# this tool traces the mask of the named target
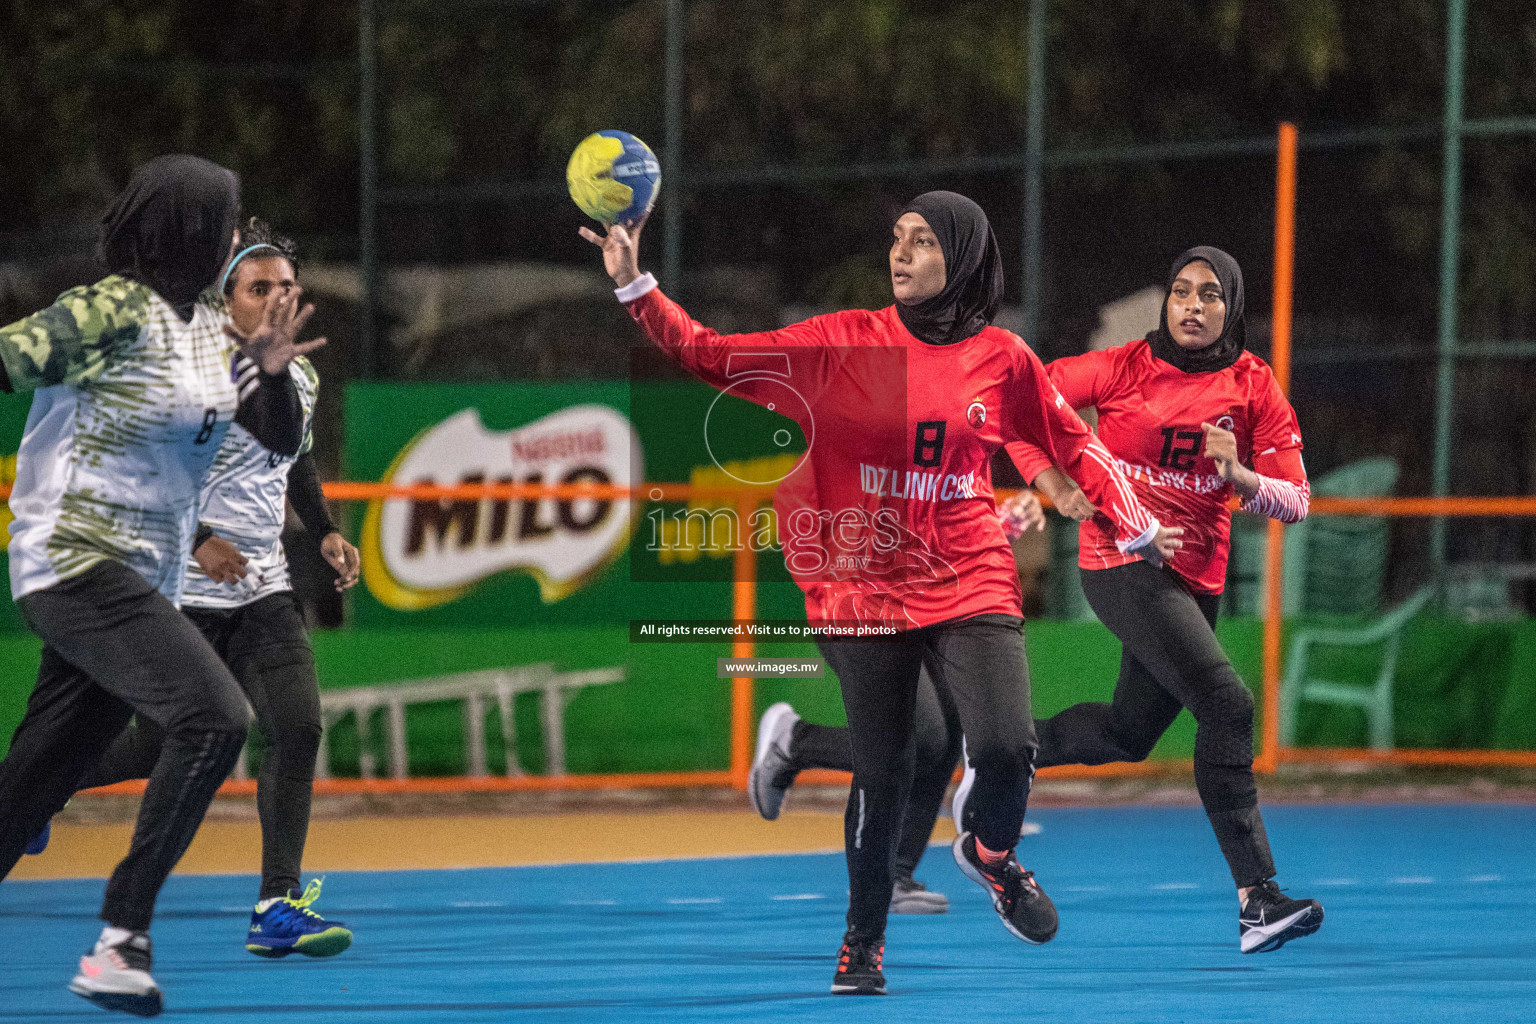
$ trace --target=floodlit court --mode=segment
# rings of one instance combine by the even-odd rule
[[[961,878],[944,846],[934,845],[917,875],[953,900],[947,916],[892,917],[885,960],[890,994],[880,999],[828,995],[845,904],[847,878],[840,852],[820,852],[631,861],[620,831],[579,828],[584,815],[484,818],[487,831],[577,835],[573,856],[607,855],[618,861],[449,870],[329,871],[325,909],[354,928],[357,942],[345,955],[328,961],[261,961],[240,948],[255,880],[247,875],[177,875],[162,894],[154,927],[156,975],[166,989],[166,1014],[235,1022],[283,1020],[483,1022],[1040,1020],[1045,1021],[1527,1021],[1536,991],[1536,808],[1520,805],[1274,806],[1266,814],[1284,886],[1324,903],[1328,917],[1319,933],[1267,955],[1237,953],[1236,900],[1203,814],[1194,808],[1042,809],[1030,816],[1043,827],[1020,848],[1061,910],[1061,934],[1045,947],[1029,947],[1004,933],[979,889]],[[12,881],[0,887],[0,1021],[115,1020],[65,991],[74,957],[96,936],[100,879]],[[709,832],[735,814],[648,814],[660,827],[642,845],[676,841],[708,853],[718,838]],[[836,840],[836,816],[790,811],[779,825],[743,829],[733,843],[757,843],[781,825],[786,847]],[[400,857],[417,865],[433,855],[480,857],[424,826],[424,819],[394,833]],[[56,838],[60,858],[91,829],[80,827]],[[523,845],[512,859],[531,859],[559,845]],[[319,835],[352,822],[316,821]],[[388,831],[391,819],[369,819],[361,826]],[[322,837],[315,867],[327,867]]]
[[[1536,0],[1157,1],[253,0],[11,0],[0,17],[0,273],[0,729],[0,1024],[174,1019],[240,1024],[1536,1024]]]

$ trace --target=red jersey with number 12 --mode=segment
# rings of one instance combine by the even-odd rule
[[[1234,432],[1240,461],[1265,476],[1307,488],[1299,451],[1303,447],[1296,416],[1267,363],[1245,351],[1232,366],[1215,372],[1187,373],[1154,356],[1146,339],[1123,346],[1055,360],[1046,367],[1053,381],[1074,409],[1098,408],[1098,434],[1143,503],[1167,527],[1184,527],[1183,547],[1169,563],[1196,593],[1220,593],[1224,588],[1230,544],[1230,484],[1218,475],[1213,460],[1205,456],[1203,422]],[[1120,552],[1098,517],[1080,524],[1079,565],[1088,570],[1123,565],[1134,559]],[[1049,464],[1046,455],[1019,447],[1009,451],[1029,481]]]

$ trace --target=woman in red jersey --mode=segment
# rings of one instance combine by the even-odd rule
[[[1021,938],[1042,943],[1056,934],[1056,909],[1011,853],[1020,833],[1035,755],[1016,568],[991,499],[990,456],[1007,441],[1026,440],[1083,486],[1121,550],[1165,558],[1178,548],[1177,534],[1146,513],[1102,446],[1052,386],[1037,357],[1016,336],[989,325],[1003,292],[1000,255],[985,216],[976,204],[952,192],[918,196],[896,222],[889,258],[895,305],[879,311],[853,310],[821,316],[775,331],[726,337],[695,322],[638,270],[638,225],[580,233],[603,250],[605,267],[632,316],[658,346],[706,383],[791,416],[806,434],[810,450],[795,472],[806,474],[805,498],[781,526],[786,562],[806,592],[808,620],[828,630],[821,648],[839,677],[849,724],[855,774],[844,828],[851,884],[848,926],[833,983],[833,992],[883,993],[882,955],[894,850],[911,775],[915,689],[925,663],[954,696],[974,767],[973,830],[956,840],[961,868],[986,889],[1006,927]]]
[[[1266,363],[1244,349],[1243,278],[1236,260],[1218,248],[1198,247],[1181,254],[1170,269],[1161,325],[1143,341],[1051,362],[1048,374],[1072,408],[1097,407],[1099,435],[1142,501],[1161,521],[1184,528],[1183,547],[1161,568],[1119,549],[1096,517],[1080,526],[1080,569],[1085,595],[1097,615],[1124,644],[1120,672],[1111,703],[1080,703],[1036,724],[1039,766],[1144,760],[1182,708],[1189,708],[1197,722],[1194,761],[1196,787],[1239,892],[1241,952],[1266,952],[1319,929],[1323,908],[1313,900],[1290,900],[1279,891],[1252,772],[1254,704],[1213,633],[1229,555],[1230,497],[1236,494],[1244,510],[1291,523],[1306,517],[1310,495],[1296,416]],[[1043,451],[1017,460],[1026,477],[1056,497],[1070,496],[1071,484],[1051,468]]]

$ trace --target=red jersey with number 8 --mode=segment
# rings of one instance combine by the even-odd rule
[[[652,340],[703,382],[794,419],[806,436],[810,450],[780,487],[780,536],[787,565],[806,594],[811,622],[882,623],[903,630],[990,613],[1022,615],[1017,568],[995,512],[989,458],[1005,443],[1024,440],[1074,478],[1105,515],[1111,544],[1133,545],[1155,533],[1155,524],[1100,443],[1053,386],[1037,356],[1016,336],[992,326],[955,345],[927,345],[908,333],[893,309],[833,313],[773,331],[727,337],[704,328],[644,278],[617,293]]]
[[[1098,435],[1143,503],[1167,527],[1184,527],[1183,547],[1169,563],[1195,592],[1215,594],[1223,591],[1230,548],[1230,483],[1218,475],[1214,461],[1205,454],[1205,422],[1234,433],[1240,461],[1268,480],[1245,507],[1289,522],[1304,516],[1308,486],[1300,454],[1302,442],[1295,413],[1264,360],[1246,351],[1231,366],[1215,372],[1187,373],[1154,356],[1145,339],[1119,347],[1056,360],[1046,366],[1052,380],[1073,409],[1098,408]],[[1085,569],[1104,569],[1129,562],[1097,517],[1080,525],[1079,565]],[[1026,479],[1032,481],[1050,462],[1040,450],[1017,445],[1009,450]]]

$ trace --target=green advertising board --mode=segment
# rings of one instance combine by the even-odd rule
[[[691,543],[675,543],[682,503],[541,499],[413,500],[359,503],[349,516],[364,556],[364,583],[353,600],[353,622],[361,626],[476,627],[480,626],[614,624],[636,617],[729,618],[732,606],[733,548],[702,514],[689,523]],[[767,479],[793,465],[803,442],[789,421],[690,380],[564,384],[353,384],[346,389],[345,474],[350,480],[413,484],[512,483],[699,483],[720,486],[742,479]],[[801,599],[774,550],[758,556],[758,617],[796,618],[804,614]],[[705,512],[725,502],[698,501]]]
[[[772,440],[755,447],[738,435],[763,436],[755,415],[785,425],[788,421],[690,380],[564,384],[352,384],[346,391],[343,476],[351,480],[384,480],[412,442],[429,463],[427,471],[404,482],[458,483],[488,471],[490,466],[450,465],[452,457],[471,455],[469,440],[508,450],[513,437],[546,420],[558,428],[574,409],[577,429],[562,432],[580,442],[584,415],[614,433],[629,433],[622,459],[637,474],[632,481],[731,483],[714,459],[721,455],[729,468],[754,459],[783,460]],[[564,580],[536,565],[470,566],[468,581],[425,587],[427,594],[408,601],[381,576],[378,558],[354,596],[351,622],[366,626],[472,627],[540,624],[617,624],[637,615],[723,618],[731,615],[731,551],[699,544],[679,557],[649,550],[654,528],[633,505],[609,512],[609,524],[621,514],[628,522],[584,565],[580,549]],[[541,535],[555,548],[584,540],[562,527],[583,524],[596,511],[587,503],[547,502],[401,503],[407,543],[414,516],[420,553],[462,546],[472,516],[474,536],[464,550]],[[777,553],[758,557],[758,612],[763,617],[797,617],[804,611],[797,588],[789,582]],[[0,395],[0,481],[10,483],[31,399],[29,395]],[[421,452],[421,440],[458,415],[461,437],[448,436],[448,452]],[[354,539],[365,541],[368,505],[353,502],[342,517]],[[24,629],[13,602],[0,602],[0,631]],[[537,474],[540,452],[524,450],[518,480]],[[748,422],[719,430],[722,407]],[[714,457],[699,427],[713,414]],[[10,509],[0,504],[0,527],[9,526]],[[684,507],[674,503],[665,507],[674,518]],[[0,552],[9,537],[0,529]]]

